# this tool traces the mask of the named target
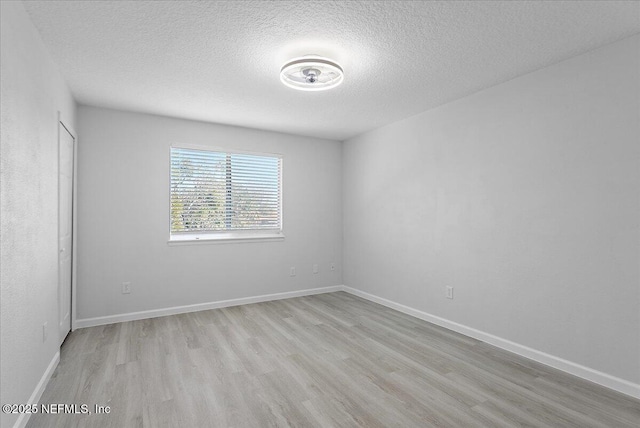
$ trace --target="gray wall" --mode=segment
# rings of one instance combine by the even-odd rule
[[[341,144],[337,142],[220,125],[82,106],[79,110],[78,233],[78,319],[157,309],[341,284],[342,237],[341,180]],[[280,242],[199,244],[186,246],[169,246],[169,147],[176,143],[283,154],[283,213],[285,240]],[[121,295],[122,281],[132,282],[131,294]],[[297,267],[297,276],[289,277],[290,266]],[[319,274],[312,274],[313,263],[319,264]],[[331,262],[337,265],[335,272],[328,269]]]
[[[1,6],[1,69],[0,73],[1,89],[1,154],[0,171],[1,193],[1,237],[0,255],[1,277],[1,399],[2,403],[26,403],[58,350],[57,264],[58,260],[58,210],[57,190],[58,110],[66,124],[73,127],[75,123],[75,103],[20,2],[3,2]],[[11,426],[17,420],[17,415],[2,413],[0,426]],[[42,325],[48,322],[48,337],[44,343]]]
[[[381,297],[632,382],[640,383],[640,203],[640,88],[639,35],[527,75],[347,141],[343,146],[344,284]],[[454,286],[454,300],[445,299],[445,286]]]

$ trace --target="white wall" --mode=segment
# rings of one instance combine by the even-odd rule
[[[21,3],[2,1],[1,6],[1,158],[0,169],[1,191],[1,328],[1,403],[26,403],[58,350],[57,317],[57,154],[58,110],[65,123],[73,127],[75,123],[75,104]],[[17,415],[1,414],[1,425],[8,427],[16,421]],[[48,322],[48,340],[43,343],[42,324]]]
[[[341,184],[341,143],[263,131],[97,108],[80,106],[79,118],[78,224],[78,318],[83,319],[312,288],[341,284],[342,237]],[[283,213],[285,240],[278,242],[200,244],[185,246],[169,246],[169,147],[176,143],[283,154]],[[131,295],[120,294],[122,281],[132,282]],[[319,263],[320,272],[314,275],[311,270],[314,263]],[[289,277],[290,266],[297,267],[297,276]],[[331,262],[338,264],[335,271],[328,270]]]
[[[640,383],[640,81],[640,36],[635,36],[352,139],[343,144],[344,284],[634,383]],[[455,299],[445,299],[445,286],[454,286]]]

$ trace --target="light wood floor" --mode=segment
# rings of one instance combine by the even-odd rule
[[[32,415],[28,427],[257,427],[280,426],[320,427],[344,426],[393,427],[639,427],[640,405],[639,401],[379,305],[341,292],[81,329],[72,333],[62,347],[61,360],[40,403],[69,403],[111,406],[109,415]]]

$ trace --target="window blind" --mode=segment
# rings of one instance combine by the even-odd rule
[[[282,227],[281,205],[282,199],[281,188],[282,158],[277,155],[260,155],[201,150],[171,147],[171,234],[198,232],[245,231],[245,230],[280,231]]]

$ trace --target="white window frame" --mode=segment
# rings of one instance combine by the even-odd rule
[[[179,143],[181,144],[171,144],[169,151],[169,166],[171,165],[171,149],[175,148],[234,154],[276,157],[280,158],[280,175],[279,179],[280,201],[279,211],[280,221],[280,230],[246,230],[224,231],[190,232],[171,232],[171,169],[169,168],[169,183],[168,187],[169,191],[168,199],[169,229],[168,245],[184,245],[226,243],[259,242],[280,241],[284,240],[283,197],[283,173],[284,155],[277,153],[258,152],[211,146],[203,146]]]

